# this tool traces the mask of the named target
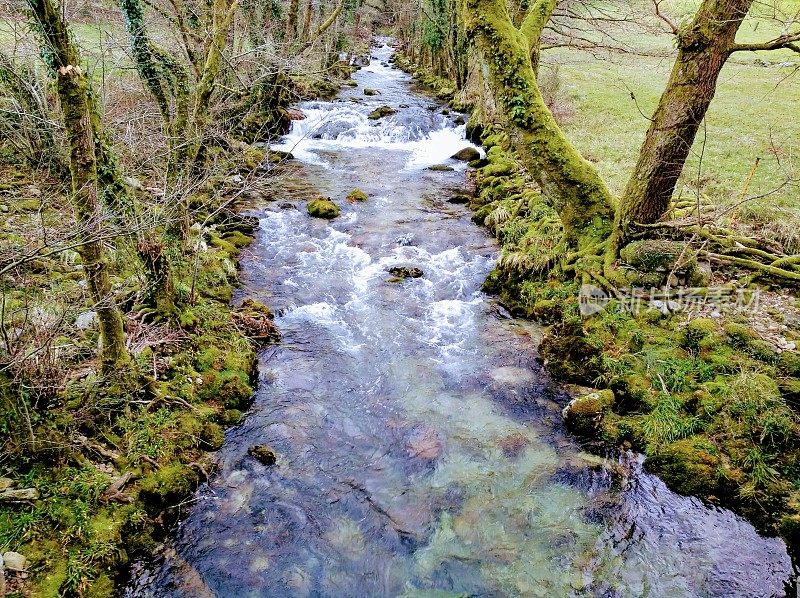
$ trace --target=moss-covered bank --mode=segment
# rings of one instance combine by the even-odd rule
[[[557,247],[563,232],[558,216],[531,185],[509,149],[508,137],[496,126],[482,133],[488,159],[471,172],[478,193],[469,204],[476,222],[486,225],[503,245],[498,265],[486,281],[485,290],[498,294],[514,313],[550,325],[539,352],[554,378],[604,391],[600,395],[588,393],[565,411],[566,422],[580,435],[603,439],[613,446],[645,452],[645,468],[661,477],[673,490],[730,508],[748,518],[765,532],[781,534],[795,551],[800,544],[800,420],[797,411],[800,382],[800,356],[792,345],[800,336],[800,330],[783,308],[795,311],[795,300],[784,294],[773,294],[782,301],[755,309],[756,289],[738,287],[736,272],[723,272],[717,292],[730,309],[712,304],[707,276],[688,250],[677,251],[669,242],[634,245],[623,251],[621,261],[633,288],[704,284],[704,289],[673,303],[671,298],[619,297],[604,299],[596,313],[582,315],[577,284],[558,272]],[[780,342],[755,330],[780,330]]]
[[[237,307],[230,304],[236,286],[239,250],[251,242],[257,222],[208,199],[228,182],[221,180],[209,187],[201,202],[209,207],[194,228],[189,250],[175,273],[179,310],[174,321],[153,320],[148,310],[134,310],[139,280],[123,249],[113,252],[114,286],[119,304],[129,311],[125,329],[134,362],[123,374],[102,378],[96,359],[98,332],[90,311],[81,327],[65,320],[63,337],[54,340],[55,351],[69,356],[58,362],[66,371],[63,384],[34,393],[26,378],[0,374],[0,478],[13,489],[27,489],[34,499],[12,502],[0,499],[0,552],[17,551],[30,562],[26,577],[6,575],[10,596],[111,596],[132,560],[150,556],[186,508],[194,490],[210,474],[212,466],[206,455],[222,446],[225,427],[237,423],[249,405],[257,379],[257,348],[278,338],[269,309],[250,299]],[[69,301],[81,305],[80,265],[49,257],[23,267],[25,286],[11,287],[12,279],[3,279],[7,315],[23,302],[64,301],[63,312],[69,316]],[[21,170],[3,190],[4,220],[10,231],[2,241],[14,243],[15,230],[24,230],[26,215],[45,220],[62,217],[53,207],[31,197],[32,179]],[[248,169],[248,162],[260,163],[267,157],[252,150],[237,168]]]

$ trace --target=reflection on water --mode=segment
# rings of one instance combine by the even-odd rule
[[[303,107],[314,120],[301,121],[285,141],[301,162],[293,174],[307,183],[286,186],[282,203],[306,199],[308,183],[341,203],[342,217],[330,223],[309,218],[303,209],[281,209],[278,202],[263,209],[260,235],[244,270],[245,294],[255,295],[276,309],[285,342],[262,355],[262,381],[252,412],[243,424],[230,431],[219,455],[220,473],[198,493],[196,504],[161,559],[136,573],[128,596],[572,596],[781,596],[792,569],[782,541],[759,537],[750,525],[730,513],[669,492],[659,480],[643,473],[635,455],[610,463],[585,453],[560,430],[561,395],[536,363],[537,326],[512,320],[479,289],[498,252],[465,210],[445,201],[464,180],[463,173],[423,171],[466,145],[462,130],[447,117],[428,110],[429,100],[410,91],[407,76],[382,65],[391,50],[375,49],[378,60],[357,75],[362,88],[346,92],[344,102],[316,103]],[[279,455],[277,466],[266,468],[246,455],[252,444],[270,444]],[[425,271],[421,279],[389,282],[388,267],[411,264]],[[364,116],[383,103],[400,109],[397,115],[374,123]],[[340,200],[355,186],[371,194],[367,202],[352,205]],[[351,102],[366,85],[384,92],[377,101]]]

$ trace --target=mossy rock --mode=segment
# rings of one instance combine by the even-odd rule
[[[561,319],[563,312],[561,302],[551,299],[541,299],[536,301],[530,310],[528,317],[542,323],[553,323]]]
[[[655,239],[635,241],[623,247],[620,253],[620,257],[623,262],[638,270],[646,271],[669,271],[674,269],[682,271],[696,265],[696,256],[693,250],[684,243],[674,241]]]
[[[248,448],[248,454],[261,463],[266,466],[273,466],[277,461],[277,456],[274,450],[267,445],[255,445]]]
[[[246,235],[238,230],[235,230],[226,234],[222,238],[223,240],[229,243],[238,249],[248,246],[253,241],[252,237]]]
[[[346,199],[351,202],[360,202],[366,201],[370,198],[363,190],[356,188],[351,191],[347,196]]]
[[[442,164],[436,164],[438,165],[434,165],[427,167],[427,170],[432,171],[436,171],[445,172],[454,171],[454,168],[450,166]]]
[[[453,159],[466,162],[470,162],[481,159],[481,153],[476,149],[472,147],[465,147],[454,154],[450,157]]]
[[[396,114],[396,110],[388,106],[381,106],[373,111],[368,115],[368,119],[373,120],[377,120],[389,116]]]
[[[720,475],[722,465],[718,456],[712,453],[713,448],[704,439],[691,437],[658,448],[649,455],[645,462],[646,470],[662,478],[670,488],[682,494],[703,497],[713,495],[719,498],[727,494],[728,490],[723,482],[724,476]]]
[[[215,451],[222,447],[224,440],[224,433],[220,425],[213,422],[205,422],[202,426],[199,436],[200,441],[200,448],[210,451]]]
[[[142,478],[139,484],[140,495],[149,513],[155,513],[167,507],[176,505],[192,495],[200,482],[199,474],[191,466],[180,464],[173,464],[164,466]]]
[[[318,198],[308,202],[307,207],[308,214],[313,217],[330,220],[340,216],[340,208],[335,203],[328,199],[324,198]]]
[[[579,326],[563,323],[558,323],[547,332],[540,345],[539,352],[551,374],[559,380],[588,385],[592,385],[602,372],[597,365],[600,355],[600,351],[590,343]]]
[[[364,88],[363,93],[367,96],[375,96],[380,94],[381,93],[377,90],[370,88]]]
[[[702,342],[710,337],[718,337],[717,333],[719,329],[718,323],[714,319],[708,318],[698,318],[690,321],[684,329],[681,341],[682,346],[691,351],[696,352],[700,350]]]
[[[235,425],[239,423],[242,419],[243,415],[241,411],[237,409],[226,409],[221,413],[219,417],[219,421],[222,425],[229,426]]]
[[[562,414],[566,427],[574,432],[585,435],[594,435],[600,427],[605,411],[611,409],[615,402],[614,393],[609,389],[597,391],[575,398],[563,409]]]

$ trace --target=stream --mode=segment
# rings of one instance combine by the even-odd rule
[[[537,362],[538,325],[510,318],[499,303],[479,290],[500,249],[484,229],[472,223],[468,209],[447,201],[466,187],[465,165],[447,158],[467,145],[462,124],[414,87],[409,76],[389,66],[390,46],[373,47],[372,63],[354,75],[360,86],[346,89],[332,102],[313,101],[299,105],[307,118],[296,122],[279,147],[297,157],[282,175],[278,197],[259,208],[260,231],[244,262],[242,296],[253,296],[274,308],[284,341],[261,353],[261,379],[252,410],[241,424],[229,430],[218,454],[219,472],[199,490],[174,538],[151,563],[136,567],[126,597],[219,597],[676,596],[784,596],[794,573],[782,540],[760,536],[750,524],[728,511],[670,492],[660,480],[643,472],[637,454],[604,459],[586,453],[562,428],[560,410],[568,399]],[[303,201],[321,194],[333,198],[343,210],[340,217],[330,222],[309,217]],[[277,464],[268,468],[247,455],[249,446],[267,443],[279,454]],[[393,283],[387,269],[397,265],[422,268],[423,277]],[[373,122],[366,115],[382,104],[398,109],[398,113]],[[348,203],[344,197],[356,186],[371,195],[367,202]],[[425,167],[445,163],[453,171],[430,171]],[[365,97],[364,87],[380,90],[380,95]]]

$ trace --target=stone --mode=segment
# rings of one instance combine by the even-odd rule
[[[381,93],[379,91],[371,88],[365,88],[364,91],[364,95],[369,96],[373,96],[378,95]]]
[[[388,106],[381,106],[373,111],[368,115],[368,119],[373,120],[377,120],[391,115],[396,114],[396,110]]]
[[[467,204],[471,200],[470,196],[463,194],[458,194],[449,198],[447,202],[454,204]]]
[[[130,188],[134,190],[139,191],[143,190],[144,188],[143,184],[137,179],[132,177],[126,177],[125,182]]]
[[[14,486],[15,482],[12,479],[4,477],[0,477],[0,491],[3,491]]]
[[[277,460],[277,456],[273,449],[267,445],[253,445],[248,450],[248,454],[265,466],[272,466],[276,464]]]
[[[2,557],[5,569],[9,571],[20,572],[26,571],[29,565],[28,559],[23,555],[19,553],[10,551],[4,553]]]
[[[435,171],[444,172],[453,171],[454,169],[450,166],[442,164],[438,164],[440,165],[433,165],[428,167],[427,170],[431,171]]]
[[[339,216],[340,214],[340,208],[329,199],[320,197],[316,199],[309,201],[307,207],[308,214],[314,217],[331,220]]]
[[[5,204],[0,204],[0,212],[4,213],[8,213],[9,211],[9,206]]]
[[[614,393],[610,390],[599,390],[573,399],[562,411],[565,424],[569,429],[581,434],[591,435],[598,429],[603,417],[604,411],[612,407],[615,401]]]
[[[39,499],[39,491],[35,488],[25,488],[23,489],[7,489],[1,492],[0,493],[0,503],[4,502],[31,501]]]
[[[97,312],[93,311],[90,311],[79,314],[76,319],[76,326],[79,330],[84,331],[89,329],[93,327],[97,322]]]
[[[364,201],[368,201],[368,196],[363,190],[356,188],[351,191],[347,196],[346,199],[351,202]]]
[[[424,274],[423,270],[417,267],[411,266],[395,266],[388,269],[388,272],[398,279],[415,278],[421,278]]]
[[[459,125],[465,125],[466,121],[464,117],[460,115],[453,120],[454,124]]]
[[[470,162],[481,158],[480,152],[476,149],[472,147],[465,147],[450,157],[453,159],[465,162]]]
[[[302,111],[298,109],[293,108],[286,110],[290,120],[295,121],[304,120],[306,117]]]

